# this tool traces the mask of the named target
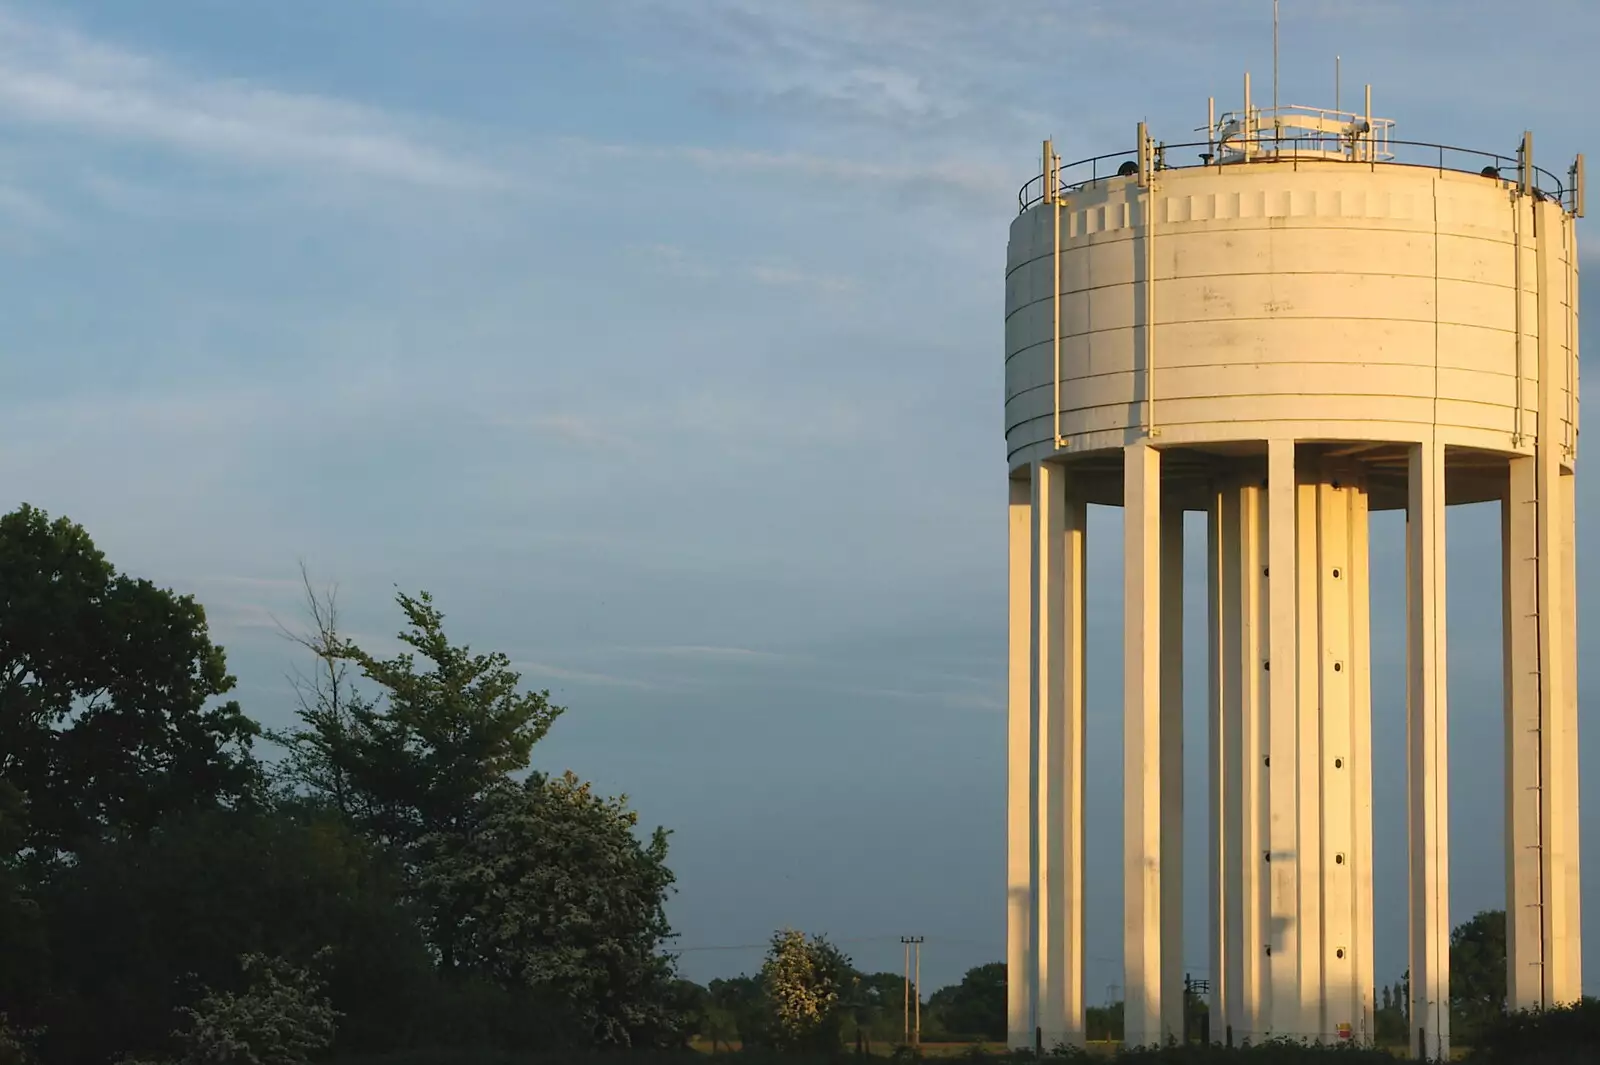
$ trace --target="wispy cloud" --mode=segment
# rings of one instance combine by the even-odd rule
[[[571,413],[550,413],[530,415],[498,414],[490,416],[489,423],[499,428],[530,432],[536,435],[547,436],[569,444],[585,447],[613,446],[619,443],[617,434],[607,431],[599,419]]]
[[[628,253],[632,259],[650,268],[675,277],[699,281],[745,279],[767,287],[807,290],[823,294],[840,294],[856,291],[859,286],[855,279],[836,274],[808,270],[777,262],[748,262],[732,259],[720,265],[701,255],[678,245],[657,243],[629,248]]]
[[[479,190],[503,183],[502,175],[478,161],[435,147],[384,112],[327,96],[292,93],[184,71],[157,58],[97,41],[64,24],[34,20],[12,11],[0,11],[0,119],[75,131],[126,142],[160,146],[204,158],[265,167],[338,174],[456,190]]]
[[[758,264],[750,268],[750,274],[758,283],[772,287],[808,289],[828,293],[841,293],[853,291],[858,287],[853,280],[840,276],[812,273],[787,267],[764,264]]]
[[[623,649],[629,653],[706,661],[721,661],[779,663],[796,661],[796,655],[733,646],[685,645],[667,645],[629,648]]]
[[[639,690],[661,690],[670,686],[664,683],[602,672],[573,669],[542,662],[512,661],[512,667],[523,674],[525,679],[534,678],[549,681],[565,681],[570,683]]]
[[[637,145],[610,143],[580,144],[567,140],[567,150],[588,150],[599,155],[689,165],[710,174],[756,173],[770,176],[773,180],[800,179],[845,184],[886,186],[899,191],[926,190],[989,200],[1015,182],[1009,169],[972,156],[914,156],[906,157],[835,155],[806,152],[692,145]]]

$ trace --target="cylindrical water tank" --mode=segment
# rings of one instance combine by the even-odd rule
[[[1551,392],[1569,464],[1577,435],[1577,260],[1572,217],[1552,198],[1517,195],[1517,182],[1433,166],[1292,159],[1155,170],[1153,199],[1136,175],[1102,178],[1063,193],[1059,219],[1049,203],[1028,208],[1011,225],[1006,278],[1006,439],[1011,464],[1119,447],[1146,431],[1162,446],[1198,446],[1284,434],[1298,439],[1415,441],[1435,431],[1452,447],[1530,453],[1540,400],[1539,345],[1553,346],[1558,377]]]

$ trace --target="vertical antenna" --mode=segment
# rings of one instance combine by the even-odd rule
[[[1335,108],[1336,112],[1341,111],[1341,56],[1336,54],[1335,77]]]
[[[1365,89],[1365,117],[1366,161],[1376,161],[1375,140],[1372,118],[1372,99],[1371,84],[1366,84]]]
[[[1242,157],[1248,162],[1252,156],[1255,136],[1255,124],[1251,100],[1251,74],[1247,71],[1244,76],[1244,102],[1243,135],[1241,146]]]
[[[1273,94],[1274,132],[1277,133],[1278,119],[1277,111],[1279,106],[1279,0],[1273,0]]]

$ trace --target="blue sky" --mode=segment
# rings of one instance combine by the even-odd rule
[[[1001,412],[1002,275],[1006,226],[1047,135],[1069,159],[1127,147],[1141,117],[1166,141],[1190,140],[1211,94],[1233,107],[1246,66],[1268,85],[1271,32],[1268,0],[355,0],[242,4],[220,0],[58,0],[0,4],[0,472],[6,496],[81,520],[120,566],[198,594],[257,717],[285,724],[294,657],[271,620],[295,616],[297,561],[338,586],[351,633],[381,649],[397,624],[392,585],[434,591],[460,638],[509,655],[570,710],[535,759],[630,795],[648,822],[670,825],[680,889],[671,913],[687,948],[684,966],[696,979],[754,969],[769,931],[784,924],[833,935],[866,966],[898,969],[901,933],[926,934],[925,979],[932,987],[1003,953],[1004,451]],[[1283,0],[1283,99],[1331,105],[1334,54],[1342,54],[1347,101],[1369,80],[1398,137],[1511,151],[1526,126],[1550,170],[1600,142],[1588,43],[1600,38],[1600,9],[1583,0],[1549,0],[1530,18],[1480,0]],[[1493,507],[1451,517],[1453,906],[1460,917],[1501,903],[1498,588]],[[1093,516],[1089,999],[1120,981],[1118,519]],[[1398,523],[1376,524],[1379,979],[1405,967]],[[1205,969],[1203,879],[1188,891],[1192,969]],[[1195,873],[1205,830],[1201,762],[1190,759]],[[1593,648],[1595,583],[1583,566],[1585,650]],[[1587,853],[1600,854],[1593,788],[1585,792]],[[1584,483],[1580,520],[1589,527],[1598,490]],[[1189,721],[1203,738],[1203,702],[1196,684]],[[1600,936],[1590,936],[1588,972],[1600,974]]]

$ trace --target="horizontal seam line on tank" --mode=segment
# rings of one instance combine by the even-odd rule
[[[1312,422],[1319,424],[1370,424],[1363,419],[1272,419],[1271,424],[1290,426]],[[1050,444],[1050,438],[1046,436],[1030,440],[1013,448],[1008,447],[1007,462],[1013,461],[1020,452]],[[1136,425],[1094,430],[1088,430],[1071,435],[1076,436],[1090,436],[1102,433],[1121,434],[1137,429]],[[1165,426],[1186,427],[1191,425],[1230,424],[1226,422],[1165,422]],[[1433,423],[1425,421],[1391,422],[1390,424],[1413,426],[1427,426]],[[1416,440],[1399,439],[1387,442],[1400,445],[1417,444]],[[1480,431],[1475,427],[1468,427],[1445,425],[1446,429],[1463,429],[1471,431]],[[1113,445],[1105,448],[1095,448],[1096,451],[1116,450],[1125,445]],[[1357,441],[1355,437],[1331,437],[1327,439]],[[1116,471],[1100,470],[1101,475],[1117,476]],[[1205,443],[1213,441],[1198,441],[1195,443]],[[1488,432],[1499,432],[1495,430],[1484,430]],[[1188,446],[1180,443],[1179,447]],[[1256,424],[1252,421],[1246,424]]]
[[[1352,418],[1275,418],[1264,421],[1257,419],[1244,420],[1239,424],[1269,424],[1289,426],[1311,423],[1322,424],[1371,424],[1373,420]],[[1050,444],[1050,438],[1047,436],[1033,439],[1014,448],[1008,447],[1007,456],[1008,462],[1022,451]],[[1072,435],[1079,436],[1096,435],[1102,433],[1126,433],[1138,426],[1115,426],[1105,429],[1086,430]],[[1233,420],[1216,420],[1204,422],[1164,422],[1165,426],[1178,427],[1214,424],[1233,424]],[[1389,424],[1416,426],[1427,426],[1434,423],[1427,421],[1400,420],[1388,419]],[[1463,429],[1471,431],[1498,432],[1497,430],[1481,430],[1477,427],[1445,425],[1451,429]],[[1387,442],[1402,445],[1414,444],[1418,441],[1401,439]],[[1110,476],[1116,476],[1116,471],[1099,471]],[[1250,441],[1260,441],[1260,437],[1250,437]],[[1357,438],[1333,438],[1355,441]]]
[[[1327,278],[1364,277],[1387,281],[1400,280],[1426,281],[1430,284],[1436,280],[1432,274],[1421,274],[1349,270],[1261,270],[1208,273],[1190,273],[1156,277],[1157,285],[1183,281],[1207,282],[1218,279],[1258,277],[1312,277]],[[1108,291],[1121,288],[1133,288],[1144,283],[1139,278],[1061,290],[1062,297]],[[1455,284],[1477,286],[1515,293],[1515,285],[1476,279],[1440,276],[1437,280]],[[1007,317],[1029,307],[1052,302],[1049,294],[1014,306],[1007,313]],[[1526,296],[1536,296],[1538,292],[1525,286],[1523,290]]]
[[[1237,399],[1260,401],[1284,401],[1305,398],[1331,398],[1361,400],[1384,399],[1396,399],[1418,403],[1432,403],[1436,397],[1424,396],[1394,396],[1389,394],[1312,392],[1314,393],[1258,393],[1193,396],[1177,398],[1166,396],[1165,403],[1198,401],[1207,403]],[[1136,399],[1125,399],[1108,402],[1060,409],[1062,416],[1112,408],[1122,408],[1143,402]],[[1511,405],[1445,397],[1442,401],[1446,403],[1504,411],[1515,410]],[[1047,421],[1055,415],[1052,409],[1042,413],[1023,417],[1018,421],[1007,424],[1006,431],[1034,422]],[[1394,420],[1409,422],[1414,419],[1367,418],[1337,418],[1328,420],[1385,421]],[[1219,419],[1201,419],[1199,423],[1216,420],[1225,422],[1248,421],[1256,419],[1223,418]],[[1287,419],[1298,421],[1322,419],[1300,417]],[[1457,425],[1461,428],[1484,428],[1476,425]]]
[[[1299,422],[1350,422],[1359,423],[1388,422],[1423,425],[1436,424],[1432,418],[1313,417],[1271,417],[1264,421]],[[1264,420],[1259,418],[1207,418],[1194,420],[1164,420],[1163,425],[1248,424]],[[1053,417],[1053,411],[1040,415],[1032,416],[1006,426],[1005,434],[1033,423],[1049,423]],[[1436,422],[1448,428],[1499,433],[1503,430],[1475,424],[1463,424],[1451,422]],[[1118,432],[1139,427],[1136,425],[1115,425],[1102,428],[1077,430],[1071,435],[1081,435],[1099,432]],[[1125,407],[1136,401],[1124,401],[1094,407],[1063,409],[1063,415],[1112,407]],[[1256,395],[1194,397],[1207,402],[1238,398],[1256,400],[1266,398]],[[1277,399],[1305,398],[1326,398],[1326,393],[1284,394],[1271,397]],[[1381,396],[1338,394],[1339,398],[1359,399],[1396,398]],[[1450,401],[1477,406],[1492,406],[1497,409],[1509,411],[1514,408],[1468,401]],[[1414,399],[1419,402],[1432,402],[1428,397],[1397,397]],[[1169,404],[1175,402],[1169,398],[1165,401]],[[1503,431],[1510,432],[1509,424]]]
[[[1169,363],[1162,368],[1164,372],[1191,369],[1213,369],[1236,366],[1341,367],[1368,367],[1404,368],[1431,371],[1435,368],[1428,363],[1367,360],[1358,362],[1325,360],[1258,362],[1234,360],[1227,362],[1214,362],[1183,364]],[[1061,383],[1091,381],[1125,375],[1135,375],[1144,373],[1143,367],[1135,367],[1071,376],[1066,375],[1064,367]],[[1455,366],[1442,366],[1441,368],[1461,373],[1480,374],[1515,381],[1517,374]],[[1008,393],[1007,398],[1038,389],[1051,387],[1052,382],[1045,382]],[[1525,374],[1523,380],[1536,382],[1538,378]],[[1566,391],[1564,384],[1561,390]]]
[[[1156,326],[1274,320],[1301,321],[1380,321],[1419,322],[1432,325],[1436,321],[1434,317],[1422,318],[1378,317],[1370,315],[1348,314],[1312,314],[1238,315],[1231,314],[1211,316],[1197,319],[1157,319]],[[1037,307],[1049,306],[1053,301],[1048,297],[1019,306],[1006,314],[1004,323],[1009,325],[1013,316]],[[1064,338],[1089,335],[1099,332],[1142,328],[1142,323],[1112,326],[1079,332],[1061,334]],[[1440,321],[1440,324],[1493,330],[1515,336],[1515,328],[1484,325],[1473,323]],[[1536,337],[1538,333],[1529,333],[1525,331],[1524,335]],[[1524,293],[1531,297],[1535,293]],[[1509,293],[1512,289],[1502,289]]]
[[[1142,226],[1130,226],[1072,237],[1063,234],[1063,241],[1075,240],[1088,242],[1072,246],[1062,245],[1063,257],[1089,251],[1105,245],[1139,240],[1142,235]],[[1287,226],[1298,234],[1317,231],[1366,234],[1374,232],[1402,233],[1433,238],[1433,228],[1400,228],[1388,225],[1372,227],[1313,225]],[[1269,226],[1243,226],[1211,227],[1202,232],[1174,232],[1166,235],[1171,240],[1231,233],[1276,232]],[[1504,230],[1505,239],[1473,233],[1445,233],[1453,240],[1473,241],[1514,249],[1516,242],[1514,231]],[[1013,264],[1008,260],[1005,276],[1009,278],[1016,271],[1038,262],[1047,262],[1051,257],[1049,251],[1043,251]],[[1363,218],[1359,221],[1381,222],[1393,220]],[[1196,223],[1161,223],[1165,225],[1204,224],[1207,220]],[[1525,253],[1537,254],[1524,244]],[[1565,265],[1567,260],[1557,259]]]
[[[1396,322],[1408,324],[1434,326],[1434,319],[1406,319],[1390,318],[1380,319],[1306,315],[1293,317],[1285,316],[1260,316],[1157,321],[1157,327],[1217,324],[1244,322],[1281,321],[1294,323],[1315,322]],[[1118,325],[1082,332],[1063,334],[1061,338],[1063,342],[1074,339],[1121,332],[1136,332],[1146,327],[1142,325]],[[1513,337],[1517,335],[1515,330],[1477,324],[1444,322],[1440,324],[1454,328],[1486,331]],[[1047,338],[1009,352],[1004,358],[1007,365],[1015,357],[1032,349],[1053,344],[1052,339]],[[1536,340],[1538,334],[1525,332],[1524,337]]]
[[[1420,402],[1439,402],[1508,411],[1515,411],[1514,404],[1446,396],[1414,395],[1396,395],[1390,393],[1336,392],[1249,392],[1160,397],[1163,403],[1200,401],[1207,402],[1237,399],[1249,399],[1267,401],[1323,396],[1342,399],[1391,399]],[[1143,403],[1141,398],[1122,398],[1108,401],[1060,407],[1060,414],[1065,415]],[[1014,395],[1005,400],[1007,409],[1015,402],[1028,402],[1027,395],[1041,390],[1039,385]],[[1053,407],[1040,414],[1023,416],[1022,422],[1037,420],[1054,414]],[[1523,410],[1537,414],[1537,408],[1525,404]]]

